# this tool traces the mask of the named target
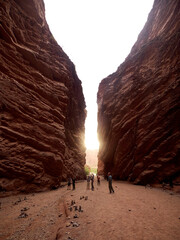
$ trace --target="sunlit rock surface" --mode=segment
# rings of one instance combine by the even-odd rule
[[[180,12],[179,1],[165,1],[157,0],[154,4],[153,8],[149,15],[148,20],[139,36],[137,41],[133,47],[131,52],[123,64],[121,64],[117,71],[103,80],[100,84],[98,94],[98,133],[100,142],[99,159],[99,168],[101,173],[107,174],[108,170],[112,172],[114,178],[132,181],[137,184],[157,183],[170,180],[177,181],[180,171],[179,141],[180,137],[179,130],[180,123],[179,112],[179,96],[180,92],[179,83],[180,77],[179,73],[180,65],[180,34],[179,30],[180,24]]]
[[[77,179],[84,178],[84,173],[85,156],[84,139],[85,103],[82,91],[81,82],[78,78],[73,64],[57,43],[50,32],[45,19],[45,12],[43,0],[30,0],[26,1],[22,0],[4,0],[0,2],[0,50],[1,54],[0,65],[0,152],[0,190],[16,190],[16,189],[28,191],[58,186],[62,180],[66,179],[67,175],[74,175]]]
[[[87,149],[86,152],[86,164],[93,168],[97,168],[97,159],[98,149]]]

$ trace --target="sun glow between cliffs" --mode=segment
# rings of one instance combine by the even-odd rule
[[[97,130],[96,132],[97,126],[97,121],[95,117],[94,119],[94,115],[91,113],[89,113],[89,117],[86,120],[85,127],[86,131],[84,132],[86,132],[85,137],[85,145],[87,149],[93,149],[91,150],[98,149],[99,149],[99,142],[97,136]]]
[[[99,142],[96,135],[93,131],[90,132],[86,131],[85,145],[87,149],[91,149],[95,150],[93,149],[98,149],[99,147]]]
[[[97,106],[96,102],[97,96],[98,86],[101,80],[110,74],[116,71],[117,67],[121,64],[129,53],[147,19],[148,14],[152,8],[153,0],[128,0],[124,1],[116,0],[86,0],[88,1],[80,0],[45,0],[46,18],[52,33],[59,44],[74,63],[79,78],[82,82],[83,91],[87,107],[87,117],[85,125],[85,144],[87,149],[98,149],[99,145],[97,137]]]
[[[87,149],[91,149],[94,150],[99,148],[99,144],[98,140],[97,140],[95,135],[93,134],[91,135],[87,133],[88,137],[87,139],[86,137],[85,144]]]

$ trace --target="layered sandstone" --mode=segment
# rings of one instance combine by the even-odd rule
[[[73,64],[54,39],[45,20],[45,12],[43,0],[13,0],[11,1],[5,0],[0,2],[0,38],[0,50],[1,54],[0,67],[0,122],[0,186],[1,190],[28,190],[43,189],[57,185],[69,175],[73,175],[80,179],[84,177],[85,152],[84,141],[85,102],[82,91],[81,82],[78,78]]]
[[[100,142],[99,159],[99,168],[101,173],[107,174],[108,171],[112,171],[113,176],[118,179],[129,180],[138,184],[157,183],[168,180],[177,179],[180,174],[180,167],[179,144],[180,135],[179,128],[179,96],[180,90],[179,86],[180,78],[179,74],[180,64],[180,37],[179,28],[180,10],[178,1],[173,1],[155,0],[153,8],[149,15],[148,19],[129,55],[126,59],[124,63],[120,65],[116,72],[104,79],[100,84],[98,94],[98,133]]]

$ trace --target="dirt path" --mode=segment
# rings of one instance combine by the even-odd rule
[[[69,239],[78,240],[161,240],[180,240],[180,195],[171,192],[153,188],[146,188],[141,186],[137,186],[122,182],[113,182],[115,194],[109,194],[107,185],[107,181],[103,180],[100,186],[95,183],[95,191],[86,190],[86,182],[81,182],[76,185],[76,191],[69,190],[65,187],[60,189],[48,192],[2,198],[0,200],[1,204],[0,215],[0,240],[57,240],[61,239],[65,240]],[[75,206],[81,207],[83,211],[75,211]],[[71,206],[71,201],[75,201],[75,205]]]

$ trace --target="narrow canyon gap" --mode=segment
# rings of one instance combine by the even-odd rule
[[[43,0],[21,0],[11,1],[5,0],[0,2],[0,9],[1,13],[0,18],[0,43],[1,61],[0,68],[1,72],[0,81],[0,154],[0,189],[4,191],[31,191],[57,187],[61,181],[67,179],[67,176],[75,176],[77,180],[85,177],[84,169],[85,159],[84,134],[84,126],[86,114],[84,97],[82,91],[81,81],[79,80],[75,70],[75,66],[57,43],[53,37],[46,22],[44,4]]]
[[[45,17],[44,4],[42,0],[28,0],[25,4],[23,0],[10,1],[5,0],[0,3],[1,12],[0,37],[1,50],[0,107],[1,116],[0,129],[0,190],[13,191],[17,190],[26,191],[42,190],[59,186],[60,182],[75,174],[77,179],[84,179],[85,150],[84,143],[84,124],[86,115],[85,104],[81,83],[76,73],[74,65],[55,40],[49,30]],[[169,178],[178,179],[180,169],[178,144],[179,136],[178,116],[179,112],[179,78],[178,74],[179,64],[179,9],[178,2],[157,0],[154,5],[148,20],[130,54],[117,71],[102,81],[99,87],[98,98],[98,131],[100,143],[99,160],[99,173],[104,174],[111,170],[116,179],[128,180],[143,184],[165,180]]]
[[[145,25],[125,62],[119,66],[116,72],[103,79],[99,86],[97,99],[98,105],[98,134],[100,143],[100,147],[98,155],[98,173],[106,175],[110,170],[114,178],[124,180],[128,180],[137,184],[160,183],[164,181],[171,181],[180,182],[180,166],[179,143],[180,136],[179,121],[179,97],[180,89],[179,85],[180,79],[179,73],[180,65],[180,39],[179,26],[180,12],[179,1],[171,1],[155,0],[154,4],[147,21]]]

